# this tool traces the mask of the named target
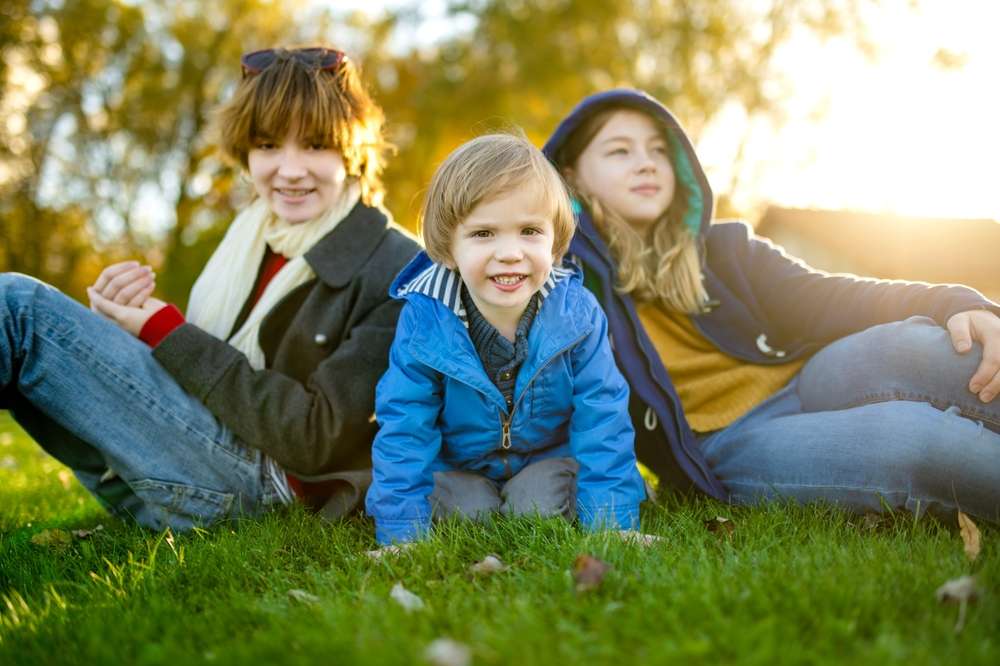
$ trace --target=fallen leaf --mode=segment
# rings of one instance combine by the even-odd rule
[[[320,602],[320,598],[317,596],[300,589],[290,589],[287,593],[290,598],[298,602],[309,605],[313,605]]]
[[[961,537],[963,541],[965,554],[969,560],[974,562],[979,555],[981,548],[981,539],[979,530],[975,523],[964,512],[958,511],[958,521]]]
[[[69,470],[63,469],[58,472],[58,478],[64,489],[69,489],[71,486],[74,478],[72,473]]]
[[[487,555],[483,560],[472,565],[469,569],[471,573],[479,575],[485,575],[502,572],[506,571],[509,567],[505,565],[499,558],[493,555]]]
[[[71,536],[67,531],[58,529],[45,529],[31,537],[31,543],[36,545],[45,547],[62,548],[68,545],[71,541]]]
[[[733,522],[727,518],[721,516],[717,516],[704,523],[707,530],[721,537],[724,536],[731,539],[735,528],[735,526]]]
[[[0,433],[0,446],[6,447],[13,445],[13,435],[8,432]]]
[[[963,576],[956,579],[950,580],[939,587],[936,591],[937,600],[941,603],[959,603],[959,615],[954,630],[958,634],[964,627],[966,615],[966,610],[968,603],[976,601],[979,595],[979,590],[975,576]]]
[[[377,549],[366,551],[366,555],[372,559],[378,560],[388,556],[397,556],[409,549],[414,545],[414,541],[401,544],[395,544],[381,547]]]
[[[572,575],[575,582],[577,592],[587,592],[598,588],[603,582],[608,572],[612,568],[609,564],[587,554],[581,554],[576,557],[573,566]]]
[[[0,469],[17,470],[19,466],[18,460],[13,456],[8,455],[0,459]]]
[[[466,645],[448,638],[440,638],[431,642],[424,651],[424,659],[435,666],[468,666],[471,662],[471,649]]]
[[[631,544],[647,547],[664,540],[664,537],[657,535],[643,533],[635,530],[617,530],[616,533],[624,542]]]
[[[401,583],[397,582],[391,590],[390,597],[399,604],[402,608],[408,612],[423,610],[425,605],[422,599],[418,596],[406,589]]]
[[[86,539],[88,538],[97,532],[102,531],[104,528],[103,524],[100,524],[90,530],[84,529],[73,530],[72,535],[79,539]]]
[[[882,514],[871,512],[866,512],[863,517],[861,524],[862,528],[868,531],[874,531],[880,528],[884,523],[886,519],[884,515]]]

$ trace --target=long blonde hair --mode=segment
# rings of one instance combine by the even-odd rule
[[[570,182],[575,195],[589,208],[595,225],[617,263],[618,282],[615,286],[619,292],[629,294],[638,302],[659,302],[667,309],[678,313],[697,314],[703,311],[708,298],[703,282],[699,236],[686,226],[685,218],[688,211],[686,185],[678,178],[675,194],[665,213],[654,224],[649,238],[638,232],[620,216],[604,208],[597,199],[579,188],[578,184]],[[595,113],[584,121],[567,139],[556,155],[556,162],[564,168],[573,168],[582,153],[600,130],[614,114],[628,107],[611,107]],[[652,118],[671,146],[668,130],[657,119]]]

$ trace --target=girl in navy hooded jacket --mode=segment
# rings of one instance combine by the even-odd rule
[[[586,97],[558,127],[543,149],[576,193],[578,227],[569,251],[584,265],[585,282],[604,306],[617,362],[630,385],[637,454],[669,487],[695,488],[717,498],[745,504],[759,499],[827,500],[857,511],[879,511],[886,507],[950,515],[957,509],[991,521],[1000,518],[1000,351],[1000,307],[969,287],[878,280],[820,272],[789,256],[741,223],[712,223],[712,193],[689,139],[666,108],[642,91],[620,89]]]

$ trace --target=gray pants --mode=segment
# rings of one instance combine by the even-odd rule
[[[560,516],[571,521],[576,518],[576,479],[579,466],[574,459],[565,457],[547,459],[528,465],[506,482],[497,482],[478,474],[464,471],[438,472],[434,474],[435,487],[429,497],[433,518],[437,520],[454,516],[476,520],[498,512],[508,515],[538,515],[542,517]]]

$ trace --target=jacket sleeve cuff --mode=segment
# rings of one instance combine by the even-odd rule
[[[639,528],[639,504],[635,503],[622,506],[586,506],[578,504],[577,511],[582,525],[589,531],[597,531],[607,529],[614,529],[623,530]]]
[[[140,340],[150,347],[156,347],[166,336],[185,322],[184,316],[177,307],[172,304],[166,304],[154,313],[147,321],[142,328],[139,335]]]
[[[378,543],[383,546],[414,541],[427,536],[430,531],[430,518],[415,518],[413,519],[387,519],[376,520],[375,536]]]

